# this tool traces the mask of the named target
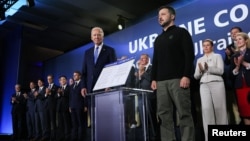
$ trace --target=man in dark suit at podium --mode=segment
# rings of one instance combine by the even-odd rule
[[[85,51],[83,63],[82,75],[83,85],[83,91],[82,89],[83,94],[92,93],[93,88],[101,72],[105,65],[109,64],[116,61],[117,58],[116,57],[115,50],[111,47],[108,46],[103,43],[104,35],[102,28],[98,27],[93,27],[91,31],[91,40],[93,41],[94,45],[93,47]],[[87,97],[88,101],[88,115],[91,115],[91,104],[90,97]]]
[[[83,65],[82,75],[84,83],[83,82],[84,89],[84,94],[91,93],[94,86],[104,66],[110,63],[115,62],[117,58],[116,57],[115,50],[111,47],[108,46],[103,43],[104,35],[102,28],[98,27],[94,27],[91,31],[91,40],[93,41],[94,45],[93,47],[87,50],[86,51],[84,56]]]

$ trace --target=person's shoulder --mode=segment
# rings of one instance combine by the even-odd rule
[[[205,58],[203,54],[202,56],[201,56],[197,58],[197,62],[199,62],[203,60]]]
[[[114,51],[115,49],[112,47],[107,45],[103,45],[102,49],[103,48],[102,50]]]
[[[177,30],[183,30],[188,31],[183,27],[175,25],[174,25],[171,27]]]
[[[94,47],[92,47],[88,48],[85,52],[89,52],[89,51],[93,50]]]
[[[222,57],[222,55],[218,53],[214,53],[212,54],[216,57]]]
[[[184,33],[189,33],[187,29],[183,27],[178,27],[180,26],[176,27],[176,30],[178,30],[183,33],[186,32]]]
[[[105,45],[104,43],[103,48],[110,49],[114,49],[114,48],[108,45]]]

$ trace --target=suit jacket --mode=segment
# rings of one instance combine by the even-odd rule
[[[115,50],[109,46],[103,45],[97,60],[96,65],[94,62],[94,47],[91,48],[87,50],[86,51],[84,56],[82,73],[83,87],[86,88],[87,88],[88,93],[91,92],[101,72],[105,65],[111,63],[115,62],[117,58],[116,57]]]
[[[69,102],[69,107],[72,109],[82,109],[87,106],[87,101],[85,101],[85,99],[81,94],[81,90],[83,87],[83,82],[81,79],[79,83],[77,86],[74,86],[76,82],[72,85],[70,87]]]
[[[232,49],[232,48],[235,49],[236,48],[234,44],[235,43],[231,43],[231,44],[227,46],[227,48],[229,51],[231,55],[230,54],[230,58],[232,57],[234,53]],[[225,57],[224,61],[225,65],[230,65],[231,61],[231,59],[228,58],[226,54],[225,53]]]
[[[57,107],[56,111],[59,112],[68,112],[69,110],[69,99],[70,91],[70,87],[68,84],[63,91],[59,96],[57,94]],[[62,90],[62,87],[61,88]]]
[[[243,78],[242,76],[244,75],[244,78],[248,87],[250,87],[250,70],[247,70],[246,67],[245,67],[242,65],[240,65],[239,72],[236,76],[235,74],[235,79],[234,79],[235,81],[234,82],[235,88],[241,88],[242,86],[242,78]],[[250,49],[248,48],[247,48],[245,53],[244,56],[244,61],[248,62],[249,64],[250,62]],[[232,59],[236,57],[238,57],[239,54],[237,53],[235,53],[232,58]],[[235,65],[236,64],[232,63],[233,66],[231,67],[232,69],[231,73],[235,67]]]
[[[25,113],[25,109],[26,101],[24,97],[22,91],[20,95],[21,96],[16,96],[16,92],[12,94],[12,97],[15,97],[16,99],[15,103],[14,101],[13,103],[11,99],[12,108],[11,111],[12,114]]]
[[[147,90],[152,90],[151,87],[151,75],[152,65],[149,65],[145,72],[141,75],[141,77],[140,81],[138,77],[136,77],[136,87],[139,88]]]
[[[26,110],[29,111],[34,112],[35,108],[35,98],[34,94],[36,90],[34,91],[30,90],[32,91],[28,92],[27,97],[28,95],[26,106]]]
[[[43,87],[40,91],[39,87],[37,91],[38,92],[38,96],[36,97],[35,98],[35,112],[43,112],[44,110],[44,104],[46,88],[44,85]]]
[[[132,66],[127,79],[125,85],[125,87],[132,88],[136,87],[135,86],[135,74],[134,76],[135,72],[135,68],[136,67]]]
[[[51,89],[51,94],[46,96],[45,98],[45,102],[44,105],[45,109],[50,110],[56,110],[56,103],[57,91],[59,86],[58,86],[54,84],[53,85]]]

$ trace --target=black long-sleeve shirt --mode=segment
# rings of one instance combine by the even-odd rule
[[[191,78],[193,74],[193,69],[194,65],[193,64],[195,56],[194,55],[194,47],[192,39],[189,33],[186,29],[172,25],[174,26],[169,27],[167,30],[162,32],[156,39],[154,43],[153,63],[152,64],[152,80],[160,81],[178,78],[182,78],[184,76]]]

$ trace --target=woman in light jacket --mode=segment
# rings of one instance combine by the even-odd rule
[[[198,80],[200,79],[200,89],[201,105],[203,124],[204,131],[205,137],[205,141],[209,140],[208,139],[208,125],[224,125],[228,124],[228,121],[226,105],[226,99],[224,82],[222,77],[224,70],[224,64],[222,56],[220,54],[214,53],[213,48],[213,41],[209,39],[205,39],[203,42],[203,49],[204,55],[197,60],[195,71],[194,78]]]

